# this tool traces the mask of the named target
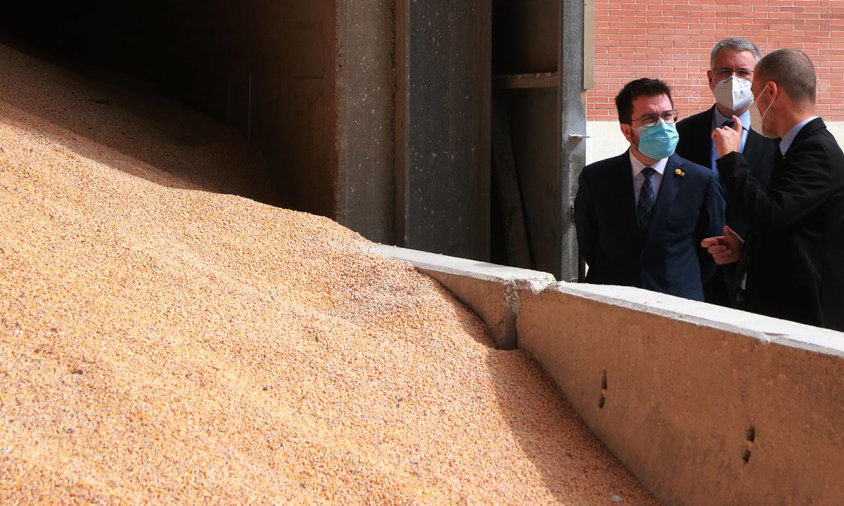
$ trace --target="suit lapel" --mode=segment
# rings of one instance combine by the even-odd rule
[[[689,132],[690,138],[694,140],[688,144],[689,148],[688,156],[683,156],[687,159],[706,167],[711,167],[712,146],[712,142],[700,142],[701,139],[705,139],[711,137],[714,106],[707,111],[699,116],[693,129]]]
[[[607,183],[612,196],[611,202],[616,202],[617,207],[624,210],[618,215],[623,217],[622,229],[638,231],[638,220],[636,210],[636,203],[634,195],[634,191],[632,171],[632,166],[630,162],[630,155],[629,150],[619,157],[619,162],[616,169],[620,173],[615,177],[611,178]]]
[[[804,139],[812,134],[817,130],[823,129],[827,127],[820,117],[817,117],[805,125],[800,130],[795,137],[791,145],[792,146],[799,143]]]
[[[793,152],[795,149],[799,149],[799,144],[805,139],[815,133],[816,131],[826,127],[822,119],[818,117],[808,123],[798,132],[789,148],[789,152]],[[781,177],[787,163],[788,153],[782,156],[778,146],[776,153],[775,164],[771,174],[771,181],[770,186]]]
[[[754,130],[749,129],[744,149],[742,153],[745,159],[749,161],[757,161],[767,159],[770,146],[774,144],[772,140],[765,137]],[[751,173],[757,174],[758,173],[764,174],[766,172],[763,168],[755,167],[751,167]],[[779,158],[779,148],[777,143],[774,156],[769,159],[772,162]],[[770,175],[770,170],[766,171]]]
[[[712,157],[714,144],[711,139],[712,131],[712,124],[716,105],[713,105],[702,117],[704,120],[701,125],[701,130],[700,139],[709,138],[711,142],[703,143],[704,142],[699,143],[700,149],[700,162],[694,162],[708,168],[712,168]]]
[[[758,157],[758,151],[761,147],[761,143],[764,142],[764,137],[752,130],[749,129],[744,151],[742,153],[747,160],[756,160]]]

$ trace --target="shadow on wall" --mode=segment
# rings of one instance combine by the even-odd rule
[[[0,45],[0,64],[5,70],[0,76],[0,101],[9,104],[4,116],[18,124],[32,128],[34,121],[29,114],[55,127],[55,132],[39,127],[42,134],[50,132],[54,140],[91,159],[105,161],[102,148],[93,149],[87,141],[122,154],[127,158],[115,168],[143,178],[146,172],[133,168],[133,160],[150,165],[171,176],[155,182],[178,188],[200,189],[214,192],[235,194],[275,206],[281,202],[260,152],[244,138],[229,128],[175,104],[154,96],[147,82],[119,74],[101,75],[109,80],[100,80],[84,77],[72,70],[39,60],[6,46]],[[113,84],[118,79],[122,86]],[[112,156],[108,163],[115,164]]]

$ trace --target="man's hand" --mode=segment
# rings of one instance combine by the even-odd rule
[[[732,119],[734,123],[734,127],[724,126],[713,130],[711,136],[714,141],[719,158],[724,156],[729,153],[739,151],[742,133],[742,125],[738,117],[733,114]]]
[[[701,241],[701,247],[706,248],[708,252],[712,255],[716,264],[721,265],[737,262],[741,257],[744,243],[743,239],[728,226],[726,224],[723,228],[724,232],[724,236],[719,236],[706,238]]]

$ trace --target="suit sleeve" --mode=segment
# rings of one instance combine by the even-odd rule
[[[592,263],[596,254],[598,235],[597,221],[594,214],[594,207],[587,177],[580,173],[578,189],[575,200],[575,219],[576,233],[579,252],[587,264]]]
[[[838,223],[837,230],[835,236],[837,239],[839,247],[844,251],[844,216],[842,216]]]
[[[802,220],[824,202],[830,186],[831,176],[828,168],[832,162],[828,158],[825,150],[818,146],[814,149],[802,149],[787,160],[787,168],[778,175],[775,187],[769,187],[768,191],[751,175],[746,159],[740,153],[731,153],[717,160],[718,171],[731,199],[741,210],[752,231],[775,231],[787,228]]]
[[[725,196],[717,172],[711,170],[706,193],[697,228],[697,245],[704,238],[722,235],[725,221]],[[698,248],[698,255],[702,282],[706,282],[716,270],[716,265],[711,254],[704,248]]]

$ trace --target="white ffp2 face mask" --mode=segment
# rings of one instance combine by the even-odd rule
[[[747,80],[732,76],[717,83],[713,89],[713,93],[718,104],[733,111],[737,111],[745,108],[753,102],[753,97],[751,89],[751,82]]]
[[[759,108],[755,97],[753,103],[753,107],[750,108],[752,125],[753,130],[768,138],[776,138],[776,134],[765,134],[763,122],[765,116],[768,112],[773,104],[774,100],[772,99],[763,113]],[[768,87],[767,83],[766,86],[760,91],[759,96],[763,94]]]

